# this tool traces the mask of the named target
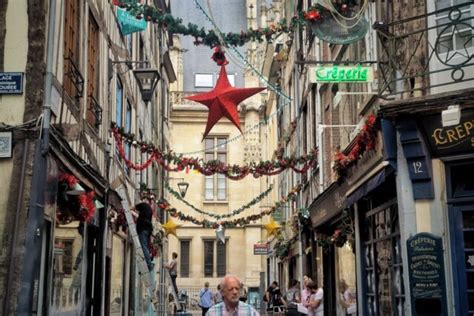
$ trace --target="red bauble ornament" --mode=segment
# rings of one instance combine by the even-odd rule
[[[230,85],[225,68],[225,66],[221,66],[220,74],[215,87],[211,91],[187,97],[186,99],[201,103],[209,108],[209,113],[205,131],[203,137],[203,141],[214,125],[223,117],[227,118],[242,132],[240,125],[240,121],[237,109],[238,104],[249,97],[265,89],[266,88],[235,88]]]
[[[311,10],[304,14],[305,19],[312,22],[317,21],[321,18],[321,16],[319,12],[315,10]]]
[[[348,10],[348,5],[346,4],[342,4],[341,6],[341,10],[344,12]]]

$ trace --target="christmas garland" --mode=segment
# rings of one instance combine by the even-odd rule
[[[271,192],[273,188],[272,186],[268,189],[252,200],[248,203],[233,211],[227,214],[219,215],[201,210],[190,203],[184,199],[182,197],[180,193],[172,189],[166,181],[164,185],[167,190],[176,198],[197,212],[217,219],[218,220],[225,218],[231,217],[239,214],[245,210],[260,202],[264,198]]]
[[[297,238],[297,236],[293,236],[293,237],[287,240],[283,240],[283,239],[276,242],[273,248],[275,253],[276,254],[274,255],[282,260],[288,257],[290,248],[292,244],[296,242]]]
[[[171,216],[177,218],[182,221],[190,222],[194,224],[203,226],[205,228],[213,228],[215,229],[221,225],[225,228],[229,228],[238,226],[242,226],[248,224],[253,221],[259,220],[266,215],[270,215],[277,210],[281,208],[289,201],[295,200],[297,196],[301,189],[301,185],[298,185],[289,192],[287,196],[283,198],[279,201],[275,203],[275,205],[259,214],[255,214],[244,217],[231,220],[226,220],[210,221],[206,219],[200,220],[191,216],[185,214],[179,211],[175,208],[170,206],[170,205],[167,201],[163,200],[159,203],[158,202],[158,207],[163,211],[167,211]]]
[[[325,249],[326,249],[333,245],[339,247],[343,247],[348,241],[353,249],[354,249],[354,237],[355,231],[353,219],[350,212],[349,208],[343,210],[341,222],[337,229],[335,229],[332,235],[328,235],[323,233],[316,233],[316,241],[318,245]]]
[[[58,192],[56,216],[57,221],[61,224],[67,224],[76,220],[83,222],[84,221],[89,222],[95,214],[96,209],[94,201],[95,195],[95,191],[84,192],[84,194],[78,195],[70,195],[66,192],[73,189],[76,184],[78,184],[78,180],[73,174],[61,173],[58,179]]]
[[[120,127],[119,129],[113,121],[111,127],[120,157],[124,160],[127,167],[136,170],[143,170],[150,166],[153,161],[155,161],[168,171],[175,172],[192,169],[196,170],[205,176],[209,176],[217,173],[222,174],[232,180],[240,180],[251,174],[256,178],[263,176],[270,176],[279,174],[285,170],[290,169],[297,173],[304,173],[317,164],[317,151],[313,150],[307,155],[299,157],[280,157],[276,160],[255,162],[243,166],[235,165],[228,165],[218,160],[213,160],[205,162],[201,159],[190,157],[184,157],[171,152],[165,153],[161,150],[153,145],[145,142],[135,140],[135,135],[125,133]],[[122,142],[124,141],[136,148],[140,148],[141,152],[150,154],[146,162],[142,164],[136,164],[126,157],[125,151]]]
[[[114,0],[113,4],[122,8],[138,19],[144,19],[150,22],[156,23],[159,27],[163,27],[173,34],[180,34],[186,36],[191,36],[195,38],[194,45],[204,45],[214,47],[224,44],[236,47],[242,46],[251,41],[263,42],[265,40],[269,42],[283,33],[293,33],[300,26],[306,26],[323,21],[327,17],[331,15],[331,11],[320,5],[313,6],[306,11],[301,11],[296,13],[289,22],[284,19],[267,27],[255,29],[250,28],[247,32],[242,30],[238,33],[232,33],[222,34],[223,44],[218,34],[213,30],[206,31],[204,28],[192,23],[185,25],[182,23],[182,19],[174,17],[170,14],[157,9],[155,7],[139,3],[135,0]],[[332,5],[339,15],[343,15],[352,11],[357,5],[356,0],[333,0]]]
[[[352,166],[356,164],[358,160],[362,157],[365,152],[375,150],[375,148],[377,137],[377,133],[379,129],[375,115],[371,113],[366,120],[364,125],[361,130],[355,138],[354,145],[350,151],[347,155],[338,150],[336,151],[334,160],[333,169],[336,173],[337,177],[340,178],[346,175],[348,169]]]

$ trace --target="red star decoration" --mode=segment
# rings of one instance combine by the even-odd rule
[[[187,97],[185,98],[187,99],[204,104],[209,108],[209,113],[205,131],[204,133],[203,140],[208,134],[214,125],[223,117],[228,118],[239,130],[242,133],[240,126],[240,121],[237,109],[238,104],[249,97],[265,89],[266,88],[235,88],[230,85],[225,68],[225,66],[221,66],[220,74],[215,87],[211,91]]]

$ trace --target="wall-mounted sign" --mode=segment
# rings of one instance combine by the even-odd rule
[[[117,16],[120,26],[121,32],[123,35],[127,35],[132,33],[141,31],[145,30],[147,26],[147,22],[143,19],[138,19],[127,11],[125,9],[117,8]]]
[[[0,72],[0,94],[19,94],[23,93],[23,73],[19,72]]]
[[[448,315],[447,310],[445,276],[444,262],[442,246],[442,239],[429,233],[419,233],[407,240],[408,266],[408,271],[410,283],[412,308],[412,315]]]
[[[447,127],[442,127],[441,118],[441,114],[439,114],[429,117],[423,119],[422,123],[429,145],[434,156],[443,156],[463,153],[466,152],[472,152],[474,149],[474,111],[462,111],[460,123],[456,125]]]
[[[11,131],[9,132],[0,132],[0,158],[11,158],[12,156],[12,133]]]
[[[311,67],[309,73],[309,79],[311,83],[327,83],[331,82],[340,83],[344,82],[361,83],[366,83],[373,82],[374,78],[373,67],[364,67],[360,65],[354,66],[338,66],[324,67],[326,66]]]
[[[269,245],[265,243],[256,243],[258,244],[254,244],[254,255],[265,255],[269,254]]]

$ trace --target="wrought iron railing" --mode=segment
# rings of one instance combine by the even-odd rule
[[[66,68],[65,66],[66,71],[65,74],[68,79],[75,89],[75,93],[74,95],[70,95],[70,97],[81,98],[83,95],[84,83],[84,79],[79,69],[75,63],[74,62],[72,58],[68,57],[65,58]],[[67,91],[70,92],[72,91]]]
[[[92,125],[96,128],[97,128],[101,125],[102,121],[102,116],[103,110],[102,108],[96,99],[93,95],[89,95],[89,99],[87,111],[92,115],[93,119],[91,123],[93,123]]]
[[[474,29],[474,4],[470,2],[452,6],[425,14],[408,18],[390,23],[376,22],[373,27],[377,31],[379,42],[379,94],[385,97],[389,96],[406,97],[431,94],[473,86],[468,82],[474,80]]]

